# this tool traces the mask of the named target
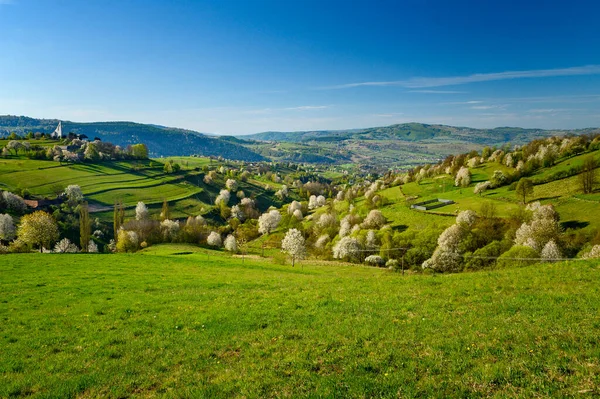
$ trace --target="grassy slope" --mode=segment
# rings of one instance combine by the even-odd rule
[[[495,170],[500,170],[506,173],[512,171],[508,167],[494,163],[486,163],[472,169],[472,184],[466,188],[454,187],[454,180],[449,176],[440,176],[430,179],[425,179],[419,184],[414,182],[402,186],[402,191],[397,187],[389,188],[381,192],[391,203],[381,209],[385,216],[392,221],[392,225],[407,225],[411,228],[420,228],[435,224],[443,226],[453,223],[446,215],[455,215],[459,211],[468,209],[479,212],[484,202],[494,204],[499,216],[506,217],[519,208],[520,204],[515,191],[509,191],[509,187],[505,186],[488,191],[481,196],[474,194],[473,189],[476,183],[489,180]],[[558,212],[563,222],[574,222],[584,227],[595,228],[600,225],[600,215],[597,211],[600,204],[600,194],[596,193],[585,195],[581,194],[581,187],[578,175],[535,185],[534,195],[527,200],[553,204]],[[582,164],[584,160],[590,153],[563,160],[552,167],[541,169],[530,178],[535,181],[544,181],[554,174]],[[437,198],[451,199],[457,203],[427,212],[409,210],[403,195],[418,198],[416,202]],[[600,150],[591,154],[596,158],[600,160]]]
[[[115,201],[122,201],[129,209],[126,215],[133,216],[133,207],[141,200],[158,212],[164,199],[168,200],[172,208],[172,217],[179,218],[202,213],[202,209],[208,209],[218,194],[220,189],[224,187],[226,178],[219,174],[212,185],[206,185],[202,179],[202,175],[191,169],[211,163],[207,158],[178,157],[177,162],[185,162],[182,172],[178,174],[164,174],[161,161],[130,161],[108,162],[96,164],[74,164],[62,165],[53,161],[32,160],[24,158],[12,158],[0,159],[0,189],[15,191],[18,188],[27,188],[32,195],[54,197],[55,187],[62,189],[71,184],[79,184],[87,200],[92,204],[102,207],[112,207]],[[281,205],[275,201],[271,193],[266,193],[264,189],[265,182],[251,180],[247,183],[240,182],[240,189],[244,190],[247,196],[253,195],[257,198],[259,209],[264,210],[273,205]],[[112,218],[112,210],[95,214],[101,218],[108,219]],[[277,189],[282,185],[268,182],[271,187]],[[239,201],[233,196],[230,205]]]
[[[572,396],[581,391],[594,392],[600,381],[600,324],[595,316],[600,309],[598,264],[586,263],[543,265],[528,268],[443,276],[401,275],[378,269],[340,266],[276,266],[260,260],[241,260],[186,246],[160,246],[136,255],[7,255],[0,261],[0,397],[31,395],[38,397],[147,397],[159,394],[175,397],[272,397],[277,396],[398,397],[493,397]]]

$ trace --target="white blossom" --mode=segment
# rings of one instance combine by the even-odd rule
[[[587,259],[599,259],[600,257],[600,245],[596,245],[592,247],[591,250],[586,253],[582,256],[582,258]]]
[[[299,230],[295,229],[289,229],[282,241],[282,251],[292,257],[292,266],[294,266],[296,259],[303,259],[306,255],[305,240],[302,234]]]
[[[230,193],[228,190],[224,189],[222,190],[220,190],[220,192],[218,196],[216,197],[215,201],[215,205],[219,205],[222,203],[223,205],[227,205],[230,199]]]
[[[288,214],[293,215],[296,210],[300,210],[301,212],[302,207],[301,203],[297,201],[294,200],[288,207]]]
[[[543,260],[548,261],[554,261],[559,259],[563,257],[555,241],[553,239],[549,241],[548,241],[541,251],[541,256]]]
[[[213,247],[221,247],[222,243],[221,237],[219,233],[212,231],[209,235],[207,239],[207,244]]]
[[[141,201],[139,201],[136,206],[135,213],[136,211],[136,220],[144,220],[148,218],[149,212],[147,206]]]
[[[230,191],[236,191],[238,187],[238,183],[236,180],[232,179],[227,179],[226,184],[226,188]]]
[[[65,192],[64,192],[68,199],[73,202],[80,202],[82,201],[84,197],[82,193],[81,189],[79,185],[70,185],[66,187]]]
[[[471,173],[469,169],[463,166],[464,167],[461,167],[457,173],[455,180],[455,186],[462,187],[467,187],[471,182]]]
[[[476,214],[474,211],[470,210],[466,210],[461,212],[457,215],[456,222],[458,224],[464,224],[468,226],[471,226],[476,220]]]
[[[381,256],[375,255],[371,255],[366,258],[365,257],[365,262],[374,265],[378,266],[382,266],[386,263],[385,262]]]
[[[8,209],[16,212],[21,213],[25,211],[27,207],[26,203],[24,201],[21,197],[17,195],[7,191],[3,191],[2,194],[3,199]]]
[[[10,215],[6,214],[0,214],[0,241],[10,241],[15,238],[16,231],[13,219]]]
[[[360,256],[361,246],[358,240],[352,237],[346,236],[336,243],[333,248],[333,255],[335,259],[341,259],[358,260]]]
[[[165,238],[165,239],[170,240],[174,239],[176,237],[178,232],[179,232],[180,226],[178,222],[173,220],[166,219],[161,222],[161,229]]]
[[[259,227],[258,228],[259,233],[264,234],[269,234],[278,227],[281,220],[281,215],[278,210],[272,210],[266,213],[265,213],[259,217],[258,222]]]
[[[377,210],[371,210],[367,216],[362,223],[362,227],[366,229],[378,229],[385,225],[386,220],[381,211]]]
[[[486,182],[481,182],[476,184],[474,189],[474,193],[477,194],[481,194],[487,190],[491,187],[491,182],[489,181],[484,181]]]
[[[297,209],[293,212],[293,216],[299,221],[301,221],[303,219],[303,215],[301,210],[300,209]]]
[[[234,253],[238,252],[238,246],[237,241],[233,235],[229,234],[226,238],[224,242],[224,246],[227,251]]]
[[[87,252],[90,253],[98,253],[98,247],[97,245],[94,241],[90,239],[88,243],[88,248]]]
[[[64,238],[55,245],[54,250],[55,253],[75,253],[79,252],[79,250],[76,245],[71,242],[68,238]]]

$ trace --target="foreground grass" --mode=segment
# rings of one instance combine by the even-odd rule
[[[34,396],[39,397],[236,397],[315,396],[338,397],[560,397],[599,393],[600,373],[599,265],[592,263],[551,264],[519,269],[442,276],[400,275],[377,269],[354,266],[276,266],[266,261],[237,259],[187,246],[161,246],[135,255],[11,255],[0,257],[0,397]]]

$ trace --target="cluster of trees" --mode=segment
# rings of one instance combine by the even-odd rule
[[[140,159],[148,159],[148,150],[145,144],[133,144],[123,148],[108,142],[103,142],[98,139],[94,141],[90,141],[74,138],[62,140],[64,145],[44,146],[28,141],[11,140],[5,146],[0,149],[0,153],[3,157],[23,155],[32,159],[53,160],[59,162],[95,162],[105,160]]]
[[[75,185],[70,185],[65,190],[64,194],[66,198],[65,207],[76,211],[78,215],[78,226],[80,241],[80,248],[65,237],[60,242],[60,222],[54,215],[44,211],[38,211],[22,215],[19,219],[18,224],[14,223],[16,218],[9,214],[0,214],[0,253],[17,252],[27,252],[33,249],[37,249],[41,252],[54,252],[58,253],[73,252],[98,252],[98,246],[95,240],[103,233],[99,230],[92,235],[91,231],[93,223],[89,215],[89,210],[79,187]],[[17,196],[6,195],[1,196],[14,202],[18,201]],[[6,209],[14,211],[15,206],[10,206]],[[4,205],[8,204],[5,200]]]

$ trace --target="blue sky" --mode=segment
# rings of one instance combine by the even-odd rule
[[[414,121],[476,127],[514,126],[550,128],[580,128],[600,125],[600,7],[597,1],[460,1],[399,0],[393,1],[280,0],[276,1],[137,1],[0,0],[0,113],[79,121],[132,120],[223,134],[240,134],[272,130],[282,131],[370,127]]]

